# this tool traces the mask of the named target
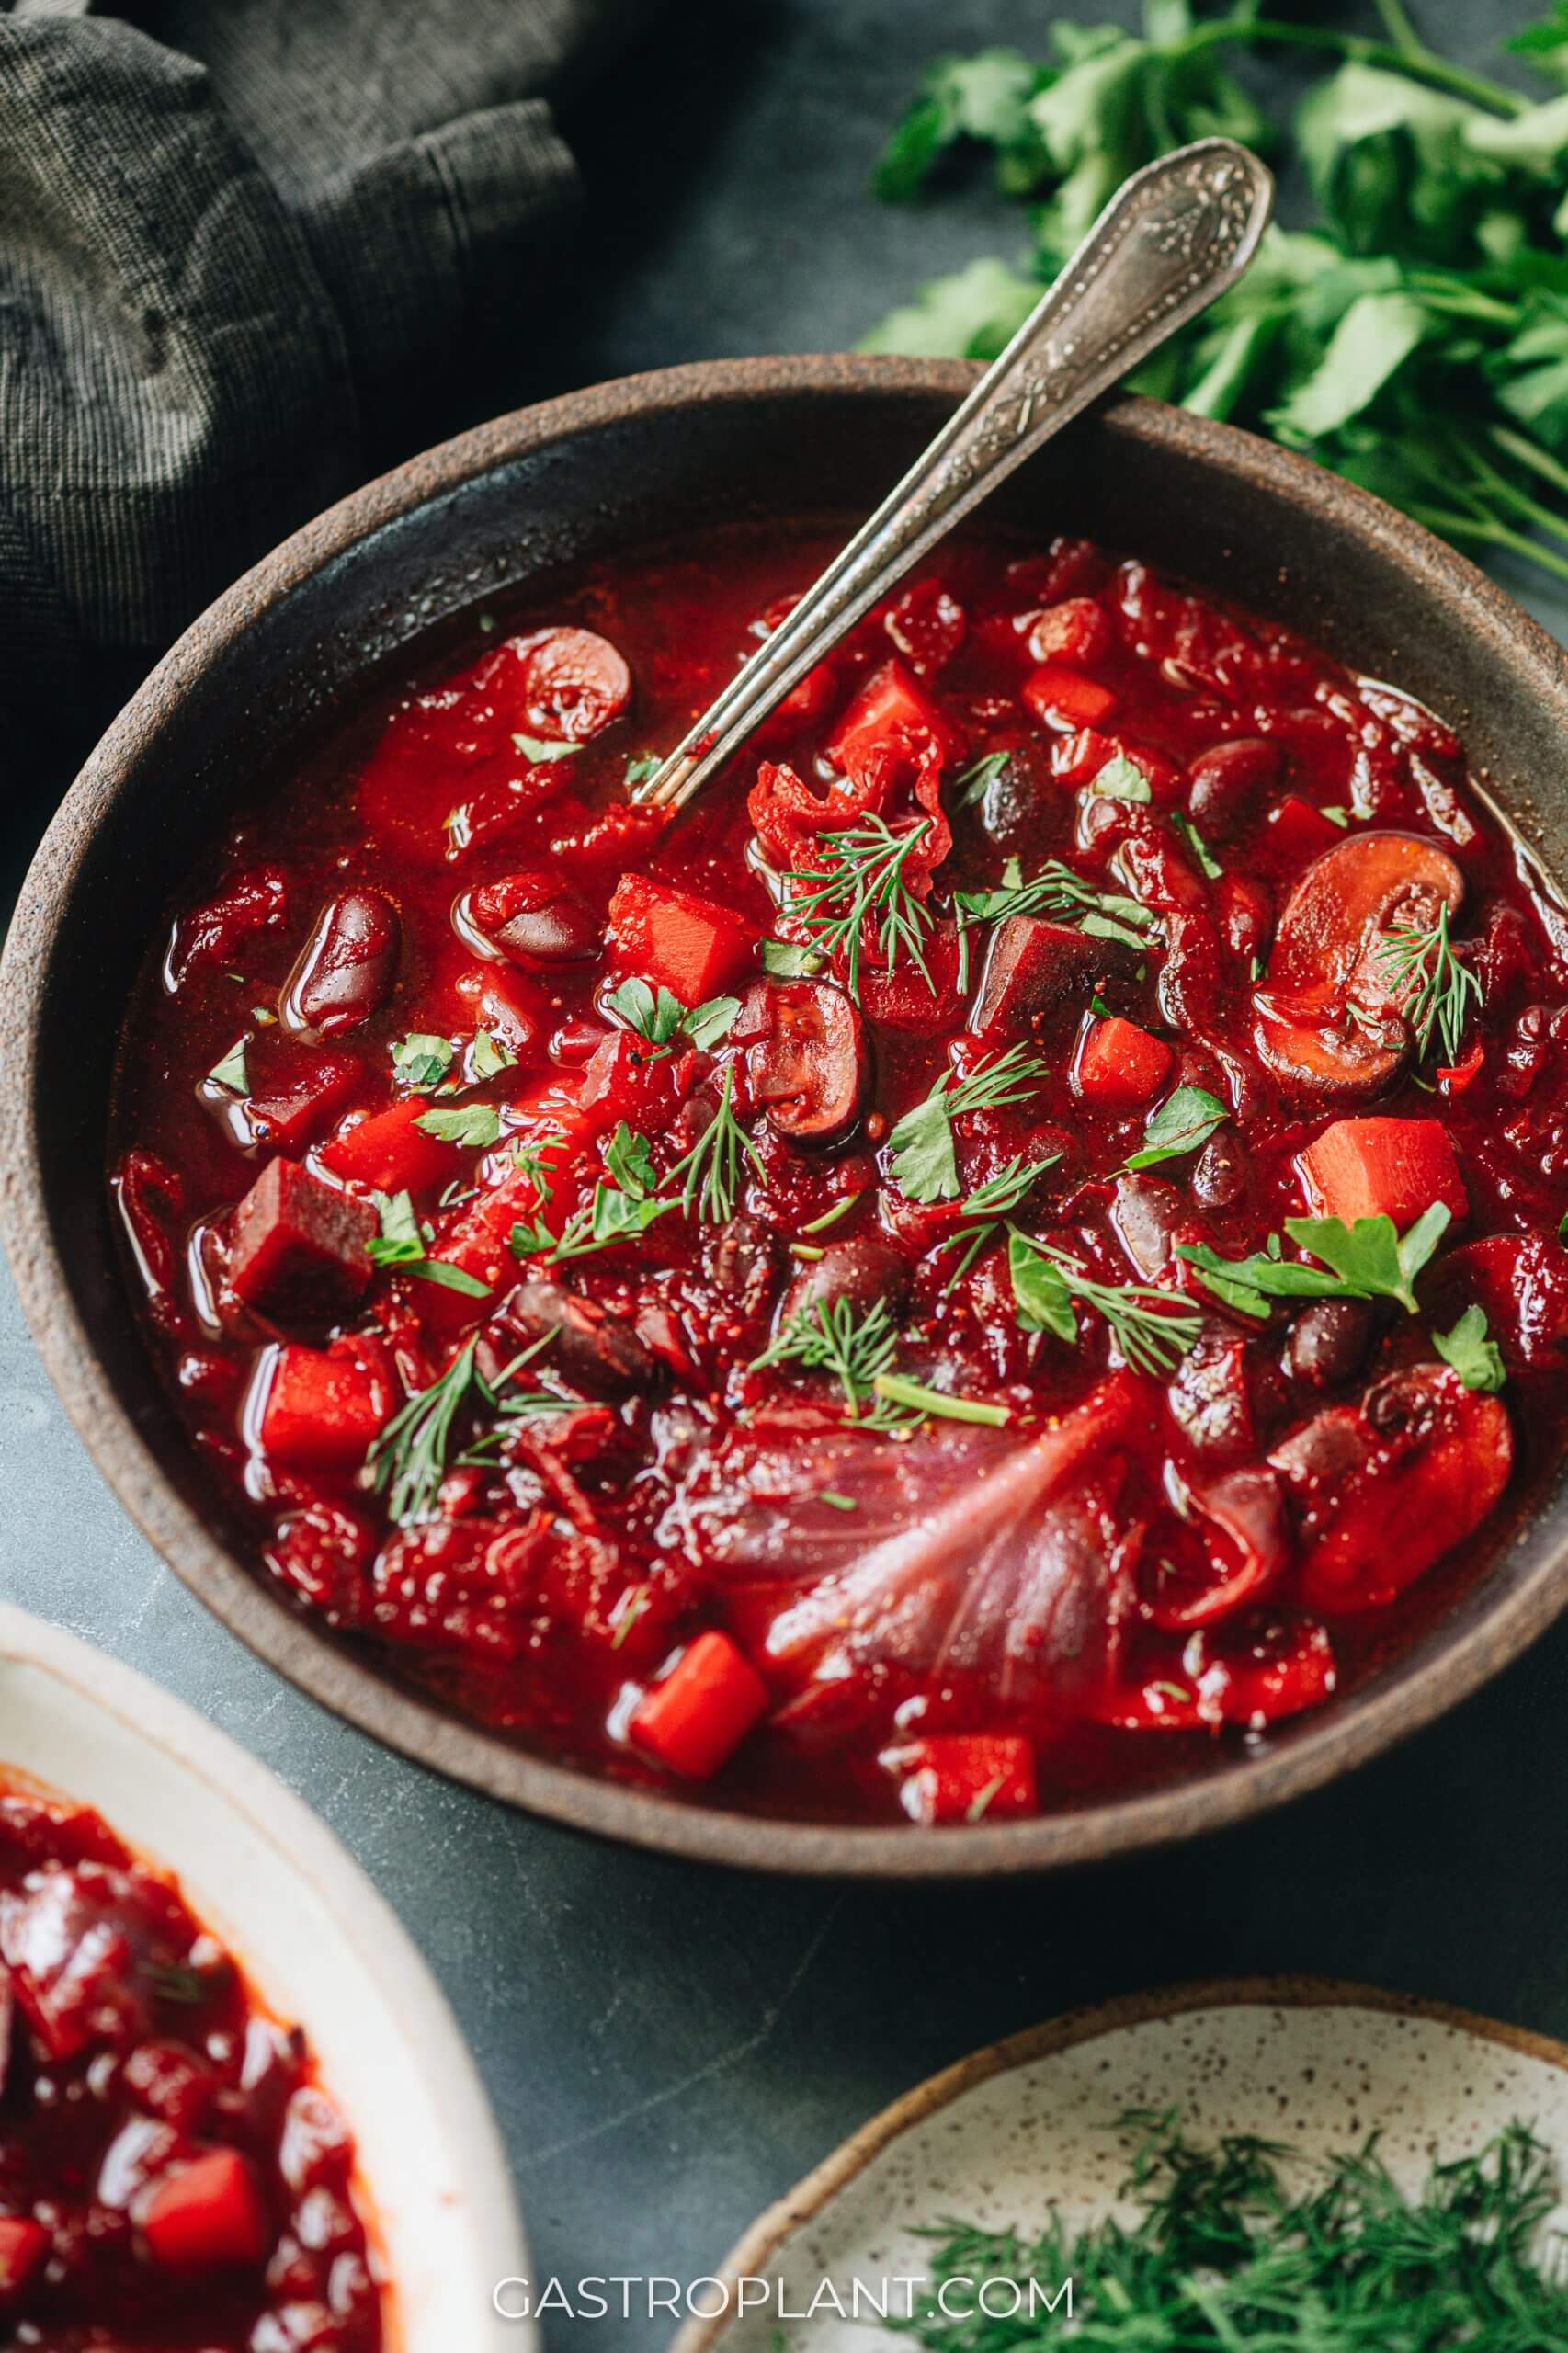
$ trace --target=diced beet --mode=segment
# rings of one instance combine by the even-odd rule
[[[428,1097],[413,1095],[345,1129],[321,1150],[320,1161],[335,1174],[372,1189],[417,1192],[450,1180],[463,1166],[459,1146],[423,1131],[417,1121],[432,1108]]]
[[[1005,1038],[1020,1038],[1062,1010],[1086,1005],[1098,977],[1108,970],[1119,970],[1131,954],[1117,942],[1096,938],[1074,928],[1028,915],[1008,916],[994,928],[971,1017],[971,1028],[987,1042]]]
[[[1450,1137],[1439,1120],[1368,1118],[1335,1120],[1301,1154],[1299,1164],[1313,1214],[1339,1217],[1347,1224],[1377,1215],[1388,1215],[1403,1233],[1435,1201],[1446,1201],[1457,1223],[1469,1216],[1469,1199]]]
[[[1085,1031],[1074,1063],[1074,1084],[1080,1097],[1113,1109],[1135,1108],[1148,1102],[1165,1085],[1176,1060],[1170,1046],[1131,1021],[1113,1016],[1095,1020]]]
[[[609,907],[617,972],[640,976],[655,988],[665,987],[689,1009],[722,992],[753,962],[756,938],[755,926],[714,902],[653,878],[630,873],[619,883]]]
[[[941,923],[926,937],[922,947],[926,975],[909,961],[900,961],[891,969],[871,961],[862,961],[859,979],[860,1006],[867,1017],[880,1025],[927,1036],[959,1022],[962,1000],[960,992],[960,951],[956,926]]]
[[[220,2146],[167,2171],[152,2189],[141,2212],[141,2227],[153,2259],[165,2270],[185,2273],[259,2263],[269,2237],[265,2209],[248,2162],[234,2149]]]
[[[373,1206],[341,1193],[297,1164],[279,1156],[270,1163],[234,1211],[230,1241],[228,1277],[231,1289],[247,1305],[277,1321],[330,1322],[351,1308],[362,1294],[372,1272],[367,1247],[379,1224]]]

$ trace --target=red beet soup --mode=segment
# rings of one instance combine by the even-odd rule
[[[341,2117],[313,2080],[303,2037],[258,2011],[233,1961],[191,1914],[173,1881],[138,1860],[97,1815],[67,1801],[6,1785],[0,1789],[0,2342],[75,2353],[381,2353],[382,2299],[353,2185],[354,2146]]]
[[[1450,1597],[1555,1458],[1568,1332],[1568,931],[1528,862],[1472,789],[1454,734],[1396,688],[1360,679],[1286,631],[1085,543],[955,542],[806,679],[693,812],[670,823],[627,794],[780,619],[837,540],[773,530],[600,566],[480,625],[450,668],[403,683],[238,822],[182,889],[125,1024],[111,1172],[150,1338],[190,1437],[254,1537],[256,1565],[308,1613],[469,1717],[588,1768],[802,1818],[993,1822],[1187,1770],[1200,1748],[1320,1705]]]

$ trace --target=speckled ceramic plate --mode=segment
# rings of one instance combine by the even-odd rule
[[[752,2226],[722,2273],[729,2308],[721,2313],[717,2288],[703,2292],[716,2317],[687,2322],[671,2353],[773,2353],[778,2338],[812,2353],[867,2353],[877,2330],[874,2299],[888,2296],[896,2313],[902,2290],[886,2284],[921,2276],[927,2263],[916,2226],[941,2217],[1038,2232],[1052,2205],[1079,2228],[1116,2207],[1127,2150],[1109,2126],[1127,2109],[1177,2107],[1204,2136],[1246,2131],[1289,2143],[1306,2161],[1351,2148],[1376,2128],[1383,2158],[1403,2188],[1418,2190],[1434,2158],[1469,2153],[1516,2116],[1531,2124],[1568,2175],[1568,2047],[1454,2008],[1325,1980],[1256,1979],[1208,1983],[1081,2010],[982,2051],[917,2087],[863,2128]],[[739,2281],[756,2305],[737,2317]]]

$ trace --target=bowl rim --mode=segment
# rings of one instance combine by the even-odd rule
[[[526,1751],[396,1684],[295,1610],[216,1536],[168,1480],[113,1389],[74,1300],[48,1215],[36,1127],[37,1040],[48,977],[98,820],[130,792],[170,710],[258,617],[367,537],[500,467],[594,429],[723,403],[869,394],[960,398],[980,370],[969,362],[824,354],[699,362],[600,384],[494,419],[419,455],[346,497],[281,542],[192,623],[111,723],[68,791],[31,861],[0,961],[0,1228],[28,1323],[56,1390],[101,1474],[159,1554],[235,1635],[303,1692],[414,1761],[565,1826],[687,1859],[797,1875],[952,1880],[1082,1864],[1221,1828],[1306,1794],[1434,1720],[1517,1656],[1568,1604],[1568,1535],[1434,1652],[1344,1696],[1283,1746],[1215,1773],[1055,1815],[948,1829],[821,1823],[748,1813],[586,1773]],[[1312,512],[1415,578],[1427,595],[1463,603],[1466,628],[1513,667],[1527,666],[1568,722],[1568,658],[1544,630],[1475,566],[1415,522],[1312,461],[1244,431],[1142,398],[1122,395],[1093,411],[1102,428],[1150,449],[1197,457],[1280,503]]]
[[[528,2273],[528,2250],[511,2172],[482,2078],[443,1988],[391,1904],[328,1825],[261,1760],[196,1709],[131,1665],[72,1632],[9,1602],[0,1604],[0,1665],[37,1670],[86,1709],[201,1784],[284,1860],[290,1877],[313,1891],[361,1973],[376,1982],[461,2170],[475,2271],[500,2279]],[[214,1858],[204,1886],[192,1893],[199,1919],[210,1909],[220,1935],[232,1939],[222,1919],[224,1867]],[[131,1842],[154,1870],[173,1871],[188,1892],[192,1871],[159,1851],[156,1840]],[[395,2265],[391,2279],[389,2353],[403,2344],[407,2324]],[[0,1770],[29,1778],[34,1769],[0,1728]],[[242,1936],[234,1943],[241,1969],[266,1983],[267,1955],[247,1951]],[[97,1802],[51,1771],[39,1784],[63,1798]],[[362,2176],[373,2222],[378,2215],[377,2181],[369,2171]],[[516,2340],[526,2352],[539,2345],[537,2323]]]

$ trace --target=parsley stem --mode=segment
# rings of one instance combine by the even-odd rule
[[[1407,510],[1415,519],[1440,535],[1506,548],[1568,581],[1568,557],[1528,536],[1494,519],[1485,520],[1413,502]]]
[[[995,1427],[1005,1426],[1010,1417],[1010,1407],[956,1396],[932,1389],[907,1377],[889,1372],[876,1374],[871,1385],[875,1393],[887,1403],[905,1406],[940,1417]]]
[[[1418,44],[1413,51],[1393,41],[1384,42],[1327,28],[1263,18],[1240,22],[1231,18],[1199,27],[1166,53],[1185,57],[1211,47],[1250,41],[1328,51],[1344,59],[1399,73],[1508,117],[1528,112],[1528,100],[1504,85],[1452,63]]]

